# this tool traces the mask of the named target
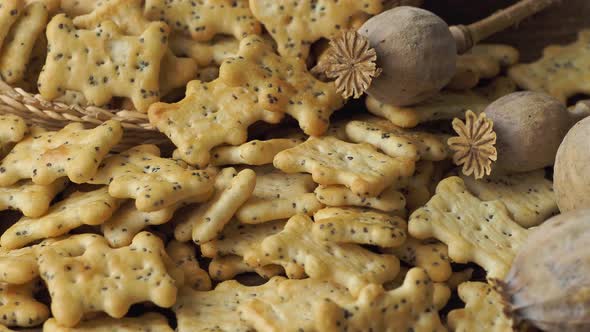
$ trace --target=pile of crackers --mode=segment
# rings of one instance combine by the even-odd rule
[[[111,120],[91,129],[74,122],[58,131],[48,131],[13,114],[0,116],[0,331],[42,326],[43,331],[417,331],[513,331],[515,323],[505,312],[501,297],[487,280],[504,278],[519,247],[533,228],[558,212],[552,186],[543,169],[517,174],[496,174],[479,181],[459,173],[451,162],[449,121],[469,110],[479,113],[494,100],[520,88],[543,89],[563,100],[586,87],[552,88],[560,73],[554,65],[575,54],[570,63],[590,58],[582,40],[569,46],[570,51],[547,52],[538,63],[517,65],[519,51],[507,45],[481,45],[459,58],[457,75],[442,93],[412,107],[394,107],[367,96],[363,103],[348,102],[337,93],[334,83],[320,80],[309,71],[332,37],[393,6],[397,1],[365,0],[316,1],[236,0],[1,0],[0,5],[0,73],[2,80],[47,98],[73,104],[105,106],[121,105],[146,113],[151,124],[167,136],[177,149],[170,151],[145,143],[120,153],[112,152],[126,132],[119,122]]]

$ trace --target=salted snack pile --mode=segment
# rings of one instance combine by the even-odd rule
[[[276,332],[517,331],[520,322],[511,315],[496,284],[507,276],[532,230],[559,212],[550,175],[543,167],[552,165],[553,157],[529,152],[544,160],[503,168],[515,141],[527,148],[536,144],[516,134],[529,134],[536,124],[531,117],[556,124],[548,113],[519,106],[517,113],[494,101],[524,88],[553,94],[551,112],[566,112],[565,98],[588,89],[576,68],[588,65],[587,30],[580,33],[578,42],[559,48],[548,48],[540,61],[520,65],[518,50],[502,44],[481,44],[461,56],[440,60],[457,66],[456,74],[442,91],[430,88],[427,100],[401,106],[383,102],[374,95],[352,104],[339,88],[360,78],[367,85],[381,73],[371,41],[341,38],[380,13],[405,2],[419,5],[422,1],[332,0],[120,0],[80,1],[0,0],[0,78],[13,86],[25,87],[46,100],[89,106],[137,110],[154,130],[169,138],[169,145],[144,144],[116,148],[130,128],[114,119],[90,127],[74,122],[64,127],[48,129],[0,109],[0,332],[32,328],[43,332],[160,331]],[[352,75],[346,76],[338,57],[345,54],[365,56]],[[420,25],[440,32],[446,24],[412,7]],[[573,123],[571,115],[563,115],[559,132],[545,140],[557,141]],[[502,119],[502,111],[519,118],[512,125]],[[333,77],[318,69],[325,58]],[[338,52],[327,51],[329,38]],[[366,88],[349,95],[358,98]],[[372,20],[367,29],[376,31]]]

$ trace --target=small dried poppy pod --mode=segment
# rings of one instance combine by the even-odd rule
[[[496,146],[498,157],[495,166],[500,169],[510,172],[526,172],[553,165],[559,145],[573,123],[566,106],[556,99],[547,94],[539,92],[523,91],[509,94],[489,104],[483,112],[493,121],[495,131],[497,135]]]
[[[417,103],[437,93],[449,82],[455,73],[457,54],[456,43],[446,23],[438,16],[426,10],[407,6],[401,6],[386,11],[368,20],[358,31],[362,35],[368,38],[371,45],[377,52],[377,64],[382,70],[381,75],[375,78],[367,91],[368,94],[383,103],[403,106]]]
[[[590,331],[590,209],[574,211],[551,218],[532,232],[528,239],[521,247],[505,280],[496,282],[499,290],[506,301],[508,312],[514,315],[517,321],[526,321],[546,331]]]

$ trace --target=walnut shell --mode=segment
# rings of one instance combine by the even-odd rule
[[[499,282],[500,290],[507,302],[509,310],[520,320],[526,320],[545,331],[590,331],[590,209],[574,211],[551,218],[535,230],[521,247],[505,280]]]
[[[510,172],[526,172],[553,165],[558,147],[572,123],[566,107],[558,100],[544,93],[538,92],[522,91],[509,94],[497,100],[488,106],[484,111],[488,117],[492,119],[497,136],[496,147],[499,156],[494,167]]]
[[[559,147],[556,158],[554,169],[554,186],[558,207],[562,213],[571,210],[585,208],[590,208],[590,117],[587,117],[574,125],[567,134]]]
[[[386,11],[369,19],[358,31],[362,35],[366,36],[377,53],[377,66],[382,69],[381,75],[374,79],[367,92],[371,96],[383,103],[399,106],[415,104],[432,96],[441,90],[452,78],[455,72],[457,55],[456,44],[447,24],[440,18],[431,12],[416,7],[401,6]]]

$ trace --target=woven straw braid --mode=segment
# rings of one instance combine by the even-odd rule
[[[169,146],[170,142],[167,137],[157,131],[150,125],[146,114],[127,110],[109,110],[93,106],[84,107],[77,105],[68,105],[63,103],[44,100],[40,95],[29,93],[19,88],[15,88],[0,79],[0,113],[10,113],[20,116],[30,124],[34,124],[50,130],[58,130],[72,122],[79,122],[84,124],[88,127],[94,127],[108,120],[119,120],[125,129],[122,141],[115,147],[114,151],[121,151],[140,144],[154,144],[162,146]]]

